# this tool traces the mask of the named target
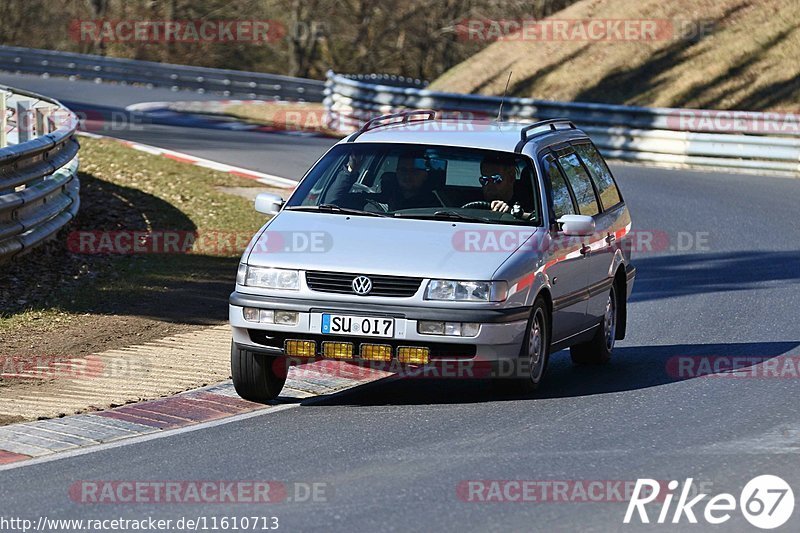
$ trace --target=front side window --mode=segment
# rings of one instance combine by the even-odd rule
[[[589,171],[592,179],[598,192],[602,206],[606,209],[613,207],[621,202],[621,197],[618,189],[605,162],[594,146],[590,144],[577,144],[574,148]]]
[[[456,147],[378,143],[343,143],[333,148],[317,163],[287,202],[286,209],[309,210],[322,210],[333,213],[340,212],[348,214],[416,218],[437,218],[503,224],[540,225],[540,213],[536,183],[530,160],[525,156],[511,153]]]
[[[575,153],[571,153],[558,158],[559,163],[565,173],[574,193],[580,214],[583,215],[594,216],[599,214],[599,208],[595,193],[589,176]]]
[[[576,214],[571,194],[563,174],[551,156],[547,156],[542,162],[545,179],[549,181],[551,191],[554,221],[568,214]]]

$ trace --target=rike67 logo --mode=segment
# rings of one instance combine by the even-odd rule
[[[794,494],[788,483],[778,476],[770,475],[760,475],[751,480],[744,486],[738,499],[732,494],[722,493],[715,495],[704,501],[710,495],[702,493],[690,495],[693,479],[688,477],[678,493],[680,483],[675,479],[666,485],[666,494],[661,494],[664,485],[653,479],[638,479],[624,517],[623,523],[627,524],[638,521],[645,524],[653,522],[660,524],[670,523],[677,524],[683,521],[694,524],[698,523],[698,516],[710,524],[717,525],[728,522],[738,506],[745,519],[752,525],[760,529],[774,529],[786,523],[792,515],[795,504]],[[652,511],[657,511],[654,517],[649,514],[646,506],[655,501]],[[676,496],[678,500],[673,507]]]

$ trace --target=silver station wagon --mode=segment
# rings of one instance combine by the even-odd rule
[[[499,388],[529,393],[541,383],[551,353],[568,347],[576,365],[608,362],[616,340],[625,338],[627,302],[636,273],[631,263],[631,221],[627,206],[606,163],[587,135],[567,120],[548,120],[531,124],[436,119],[433,110],[390,114],[373,120],[335,145],[311,168],[287,200],[271,194],[260,194],[255,201],[257,211],[274,215],[252,239],[240,262],[235,289],[229,300],[229,318],[232,329],[232,377],[237,392],[245,399],[265,402],[278,396],[286,380],[287,359],[310,360],[326,358],[407,370],[451,364],[489,368],[490,372],[473,374],[490,378]]]

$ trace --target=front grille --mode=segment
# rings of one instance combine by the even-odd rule
[[[422,278],[376,275],[364,274],[372,281],[372,289],[367,296],[400,297],[410,297],[416,293],[422,282]],[[312,271],[306,271],[306,282],[311,290],[322,292],[350,294],[357,294],[353,291],[352,284],[353,280],[361,274]]]

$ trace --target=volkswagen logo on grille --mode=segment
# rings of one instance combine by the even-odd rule
[[[355,293],[361,295],[367,295],[372,289],[372,281],[366,276],[361,275],[353,279],[352,284],[352,288]]]

